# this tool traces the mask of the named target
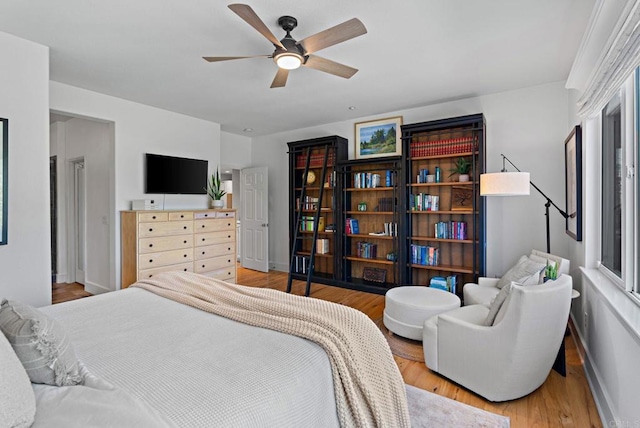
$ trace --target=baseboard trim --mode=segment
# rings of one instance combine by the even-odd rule
[[[85,281],[84,287],[85,291],[94,295],[106,293],[112,291],[112,290],[103,286],[89,281]]]
[[[607,393],[602,387],[597,369],[592,363],[589,350],[583,337],[581,332],[577,327],[571,330],[574,335],[574,340],[579,340],[581,344],[576,344],[583,360],[583,365],[585,372],[586,378],[593,396],[603,428],[610,426],[610,422],[616,420],[612,411],[611,402]],[[577,325],[574,319],[573,315],[570,315],[574,325]]]
[[[270,270],[285,272],[288,272],[289,270],[289,265],[282,263],[273,263],[273,262],[269,264]]]
[[[54,275],[53,276],[53,282],[56,283],[67,283],[67,274],[63,273],[59,273]]]

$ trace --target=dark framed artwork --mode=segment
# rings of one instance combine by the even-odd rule
[[[7,170],[8,166],[8,119],[0,118],[0,245],[7,245],[7,232],[8,224],[7,220],[8,204],[8,174]]]
[[[566,233],[574,239],[578,241],[582,241],[582,142],[581,127],[577,124],[565,140],[565,168],[566,212],[568,216],[566,220]]]

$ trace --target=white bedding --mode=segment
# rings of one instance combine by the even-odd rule
[[[330,364],[324,351],[315,343],[293,336],[236,322],[168,300],[141,289],[130,289],[42,308],[44,312],[57,319],[67,330],[79,359],[90,372],[148,404],[177,426],[192,427],[329,427],[338,425]]]

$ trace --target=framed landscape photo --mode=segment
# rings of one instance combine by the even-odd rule
[[[357,123],[355,125],[355,159],[361,159],[401,155],[402,151],[400,128],[402,124],[402,116]]]
[[[581,128],[578,124],[571,132],[565,141],[565,178],[566,200],[566,212],[568,216],[566,220],[566,233],[574,239],[578,241],[582,241],[582,185],[581,181],[582,167],[582,151]]]

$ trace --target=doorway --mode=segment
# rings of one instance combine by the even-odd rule
[[[86,230],[86,191],[85,168],[84,157],[70,162],[72,180],[71,181],[72,190],[71,207],[71,233],[73,238],[71,241],[72,260],[71,271],[74,276],[73,281],[85,285],[86,248],[85,244]]]

